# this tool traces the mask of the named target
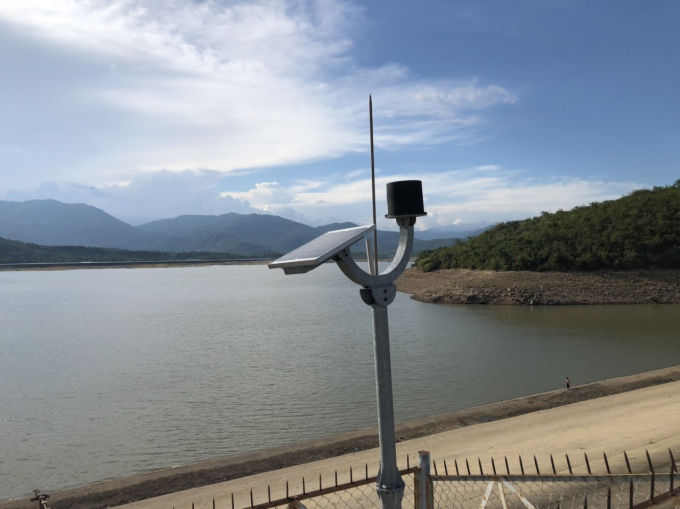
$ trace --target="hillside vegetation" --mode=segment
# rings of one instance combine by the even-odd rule
[[[416,262],[417,266],[425,272],[442,269],[459,268],[509,271],[593,271],[603,269],[625,270],[634,269],[680,269],[680,178],[673,186],[656,187],[652,190],[638,190],[620,199],[578,207],[570,211],[544,212],[538,218],[502,223],[476,237],[439,249],[421,252]]]
[[[76,246],[45,246],[0,238],[0,264],[17,263],[53,263],[76,262],[109,262],[132,261],[158,261],[181,260],[214,260],[237,259],[241,257],[226,253],[194,252],[171,253],[156,251],[132,251],[117,249]]]

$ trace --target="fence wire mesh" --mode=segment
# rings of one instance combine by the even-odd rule
[[[439,470],[427,451],[419,452],[419,467],[410,467],[407,459],[407,469],[400,471],[405,484],[401,508],[409,509],[648,509],[655,503],[680,495],[680,477],[673,453],[669,450],[668,474],[661,474],[654,466],[648,451],[646,457],[649,473],[633,474],[627,452],[622,453],[628,473],[611,473],[613,465],[604,453],[603,458],[607,473],[592,473],[588,456],[583,454],[588,474],[573,473],[572,464],[567,454],[566,459],[569,474],[558,474],[554,458],[550,456],[551,475],[540,474],[539,461],[534,457],[535,474],[525,473],[525,464],[518,457],[521,474],[512,474],[506,457],[505,464],[506,474],[496,473],[498,463],[491,459],[492,474],[484,473],[482,461],[478,459],[479,475],[472,473],[468,459],[460,465],[455,460],[451,469],[443,462],[444,472]],[[246,492],[232,493],[230,499],[198,500],[190,505],[192,509],[374,509],[382,507],[376,491],[376,477],[369,477],[369,468],[367,463],[359,475],[360,479],[349,468],[349,478],[341,475],[343,482],[338,483],[338,472],[330,479],[320,476],[313,489],[309,480],[301,479],[302,483],[285,482],[285,491],[281,493],[281,487],[262,486]]]
[[[432,476],[433,496],[434,509],[448,508],[465,509],[583,509],[629,509],[671,490],[670,474],[644,475],[539,476],[519,475],[493,476]]]
[[[372,509],[379,508],[381,504],[376,491],[376,478],[372,477],[336,486],[332,486],[309,492],[290,496],[286,498],[252,506],[253,509],[323,509],[327,508],[348,509]],[[414,507],[414,468],[400,472],[405,484],[402,507]]]

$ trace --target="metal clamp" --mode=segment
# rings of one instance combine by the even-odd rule
[[[387,306],[393,302],[396,296],[397,289],[395,285],[389,285],[389,286],[369,288],[364,288],[360,289],[360,294],[363,301],[368,305],[374,305]]]
[[[380,274],[374,276],[360,268],[352,257],[349,248],[343,250],[337,254],[334,258],[342,272],[351,280],[357,284],[365,288],[371,288],[388,287],[392,285],[407,267],[413,246],[415,217],[411,218],[398,218],[397,221],[400,227],[400,237],[397,251],[392,262],[386,270]],[[375,303],[379,303],[378,298]]]

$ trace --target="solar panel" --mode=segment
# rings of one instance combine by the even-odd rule
[[[337,230],[328,232],[290,252],[269,264],[269,268],[283,268],[286,274],[307,272],[331,259],[334,255],[363,238],[368,233],[373,231],[375,225],[370,225]]]

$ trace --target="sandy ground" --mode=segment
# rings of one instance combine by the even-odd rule
[[[599,304],[680,304],[680,270],[609,271],[593,272],[501,272],[460,269],[442,270],[426,273],[416,268],[410,268],[397,280],[398,290],[411,294],[414,300],[431,303],[465,304],[544,305]]]
[[[512,469],[519,473],[518,455],[523,455],[526,472],[536,472],[531,457],[535,454],[545,474],[550,465],[549,454],[555,455],[558,470],[567,473],[565,453],[569,453],[574,470],[586,473],[583,453],[588,452],[593,472],[605,472],[602,452],[606,451],[613,471],[625,473],[623,450],[627,451],[635,471],[647,471],[645,453],[647,449],[660,469],[662,464],[668,465],[668,448],[680,452],[680,382],[667,384],[537,412],[500,421],[475,425],[397,444],[402,469],[406,467],[406,455],[410,456],[412,465],[417,462],[417,451],[428,450],[441,469],[445,458],[450,466],[456,457],[461,465],[468,457],[474,473],[478,472],[477,457],[481,458],[485,471],[491,472],[490,458],[494,456],[499,466],[507,455]],[[250,489],[255,489],[255,503],[266,502],[266,485],[272,485],[272,498],[284,496],[285,480],[290,481],[290,493],[301,492],[300,479],[304,476],[315,483],[319,474],[331,481],[336,470],[342,474],[340,482],[348,480],[350,465],[357,472],[362,473],[367,462],[371,476],[377,470],[378,450],[368,450],[356,453],[169,495],[122,506],[131,509],[189,508],[194,501],[196,509],[212,507],[212,498],[216,500],[218,507],[230,507],[231,492],[235,494],[237,508],[249,505]]]
[[[477,458],[481,458],[485,472],[491,472],[491,456],[499,466],[507,455],[512,472],[519,473],[518,455],[522,455],[526,472],[534,472],[533,455],[537,457],[543,473],[550,470],[550,453],[554,455],[558,471],[566,472],[565,452],[569,454],[574,471],[586,473],[583,452],[588,452],[594,472],[605,472],[602,452],[607,452],[613,472],[624,472],[623,450],[627,451],[635,472],[648,471],[645,450],[649,450],[658,471],[668,471],[670,447],[680,458],[680,367],[675,367],[517,399],[415,420],[397,426],[399,467],[406,468],[408,455],[411,467],[417,463],[417,451],[429,450],[441,469],[445,459],[450,468],[456,458],[461,465],[469,458],[473,473],[478,472]],[[50,500],[52,509],[104,507],[118,505],[131,509],[190,508],[193,502],[196,509],[212,507],[214,497],[218,507],[230,508],[232,492],[238,509],[250,506],[250,490],[254,489],[254,503],[266,502],[268,483],[273,500],[285,496],[285,484],[288,480],[291,495],[302,492],[302,476],[307,479],[307,489],[317,489],[320,473],[325,487],[333,483],[336,469],[339,483],[349,482],[349,468],[353,468],[355,478],[362,478],[367,464],[371,477],[377,472],[379,454],[375,446],[375,429],[355,432],[234,457],[208,461],[175,469],[118,479],[99,484],[53,493]],[[12,502],[0,502],[0,509],[33,507],[34,503],[19,500]],[[150,498],[160,488],[163,495]],[[136,499],[141,501],[127,504],[123,501]]]

